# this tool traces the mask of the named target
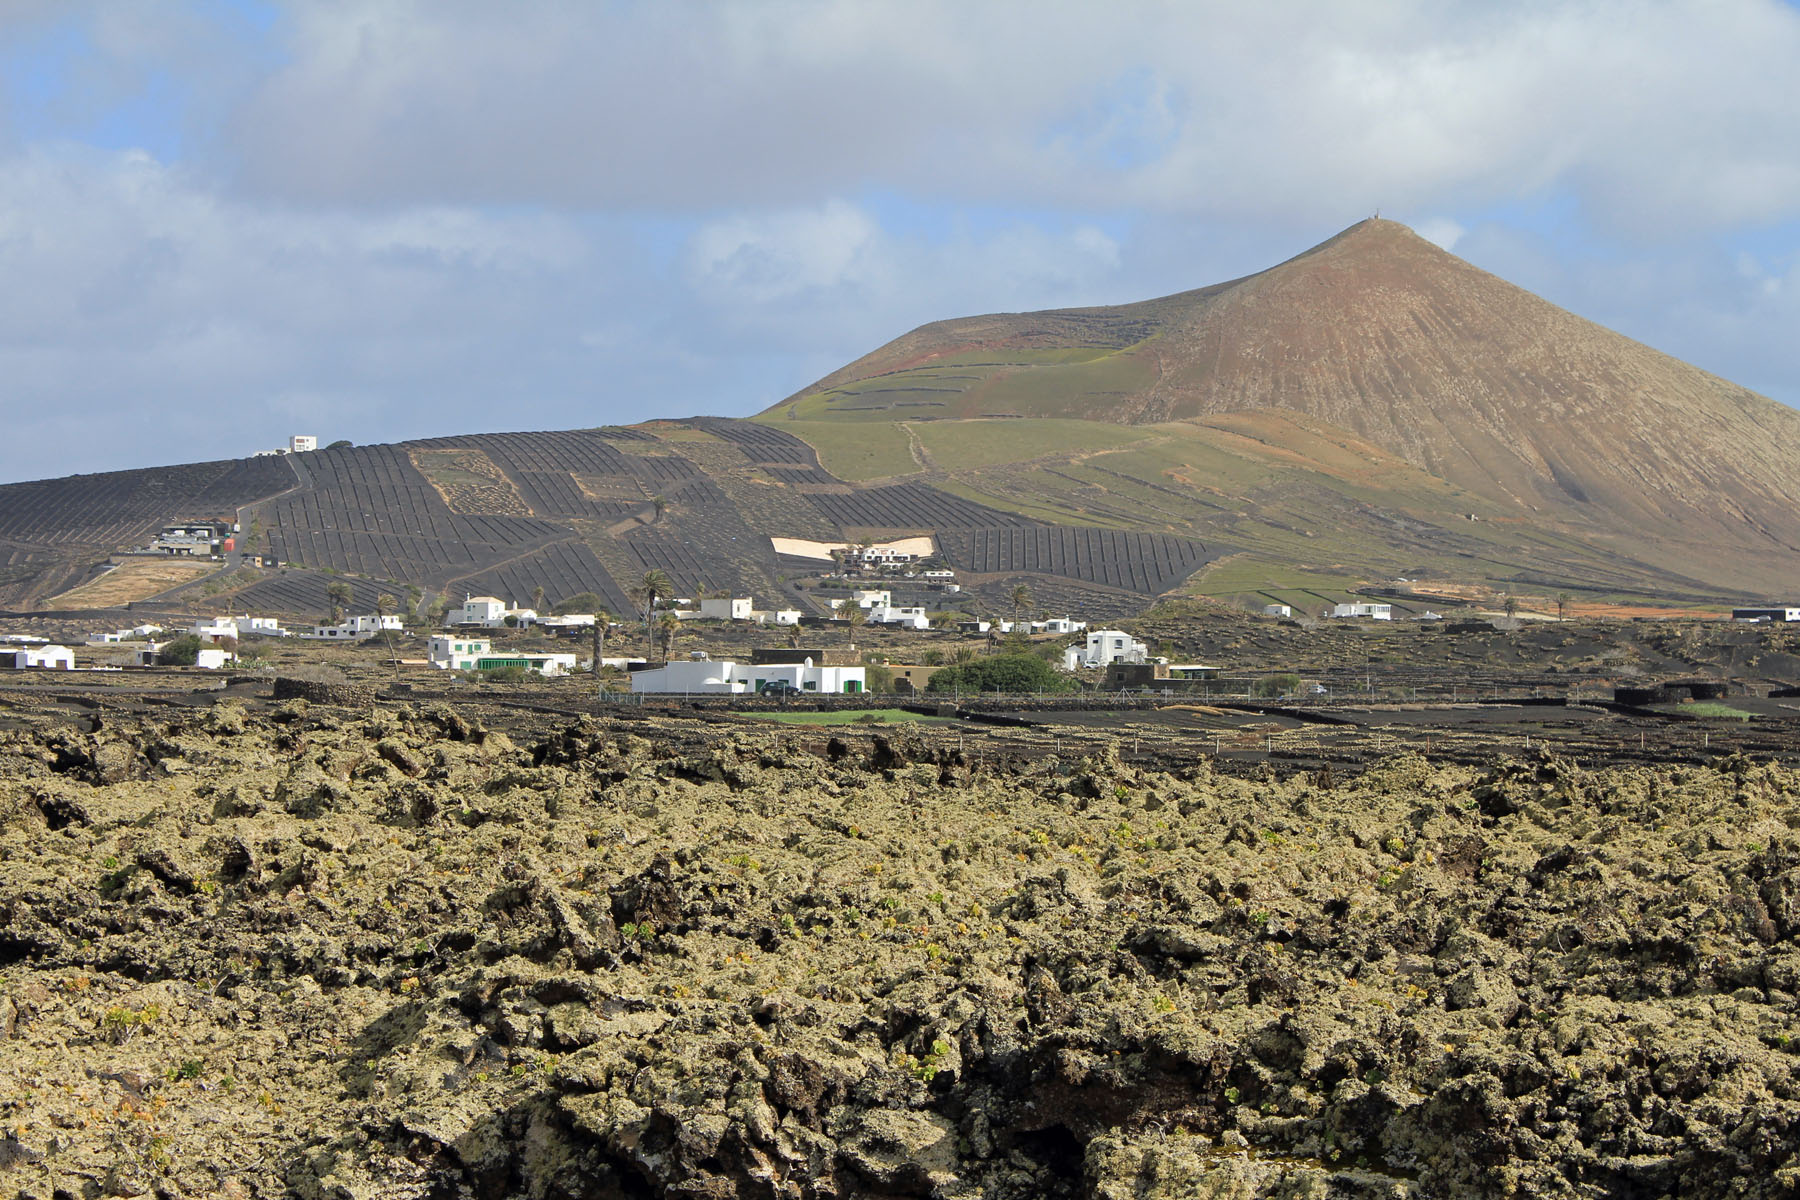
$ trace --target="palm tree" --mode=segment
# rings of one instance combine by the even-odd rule
[[[533,604],[533,608],[541,617],[544,613],[544,607],[546,595],[545,590],[541,584],[534,588],[532,595]]]
[[[803,639],[803,632],[800,626],[795,625],[790,627],[788,635],[788,643],[790,648],[797,649],[801,646]]]
[[[1566,613],[1572,598],[1569,592],[1565,591],[1558,594],[1557,599],[1557,608],[1559,621],[1566,620]]]
[[[631,592],[631,598],[639,605],[644,624],[647,653],[653,653],[654,643],[651,627],[653,615],[657,602],[672,595],[674,586],[667,573],[659,569],[652,569],[644,574],[637,585]]]
[[[591,642],[591,650],[592,654],[591,669],[596,679],[597,694],[600,689],[599,679],[601,671],[605,637],[611,617],[603,608],[594,613],[594,623]]]
[[[390,653],[390,659],[396,679],[399,677],[397,653],[395,652],[392,634],[392,630],[386,627],[383,618],[395,611],[397,604],[396,598],[390,593],[383,592],[378,594],[375,603],[375,611],[377,619]]]
[[[343,581],[333,581],[326,589],[331,605],[331,622],[335,624],[343,619],[345,610],[353,601],[354,593],[350,584]]]
[[[1504,596],[1503,610],[1508,619],[1515,617],[1518,610],[1518,602],[1516,597],[1510,593]]]
[[[1031,600],[1031,594],[1027,585],[1020,583],[1013,588],[1010,594],[1013,617],[1013,625],[1015,632],[1019,624],[1021,612],[1029,607]]]
[[[670,660],[673,645],[681,626],[681,620],[672,612],[664,612],[657,622],[662,648],[662,659],[665,664]]]
[[[866,625],[868,621],[868,611],[859,604],[849,604],[845,612],[845,619],[847,624],[854,628]]]

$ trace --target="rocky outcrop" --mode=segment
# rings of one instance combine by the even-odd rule
[[[1043,1197],[1785,1196],[1800,1182],[1800,1105],[1791,1017],[1800,987],[1800,775],[1738,758],[1707,768],[1589,771],[1553,758],[1471,770],[1398,757],[1354,780],[1223,778],[1200,759],[1178,773],[1143,773],[1108,756],[988,771],[911,736],[862,754],[813,754],[780,736],[720,736],[701,754],[585,719],[518,742],[448,709],[345,715],[296,705],[262,718],[232,712],[82,735],[0,732],[0,1185],[17,1196]]]

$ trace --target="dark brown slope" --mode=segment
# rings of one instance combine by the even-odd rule
[[[1294,409],[1354,433],[1438,476],[1536,515],[1596,522],[1612,529],[1701,542],[1718,538],[1789,550],[1800,542],[1800,413],[1575,316],[1434,246],[1395,222],[1370,220],[1266,272],[1202,290],[1116,308],[978,317],[923,326],[782,403],[815,419],[834,415],[822,398],[851,397],[862,420],[881,394],[903,395],[908,379],[929,376],[935,407],[894,413],[912,419],[1008,411],[1027,416],[1073,416],[1136,424],[1269,408]],[[1049,361],[1073,347],[1106,348],[1098,361]]]

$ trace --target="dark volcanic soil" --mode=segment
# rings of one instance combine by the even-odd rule
[[[1800,774],[1736,757],[1708,767],[1583,770],[1556,758],[1471,769],[1398,754],[1359,777],[1228,778],[1201,758],[1173,773],[1144,773],[1107,754],[988,772],[922,743],[822,744],[819,734],[723,732],[698,753],[596,721],[507,738],[447,709],[354,713],[293,703],[263,718],[232,705],[88,732],[30,729],[0,734],[0,1190],[23,1197],[1059,1197],[1770,1196],[1800,1187]]]

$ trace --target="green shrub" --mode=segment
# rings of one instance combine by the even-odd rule
[[[1031,653],[1010,653],[983,658],[941,670],[933,675],[926,688],[928,692],[1036,692],[1062,693],[1075,691],[1078,685],[1074,679]]]
[[[164,645],[158,653],[159,664],[171,666],[192,666],[197,663],[202,644],[197,636],[191,634],[173,639]]]

